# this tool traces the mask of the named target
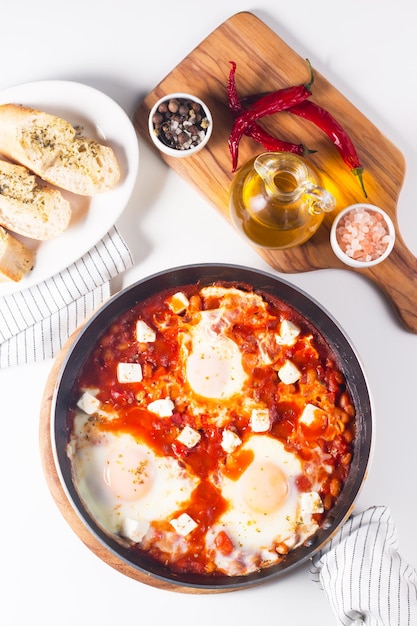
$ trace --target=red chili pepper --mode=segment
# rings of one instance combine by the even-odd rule
[[[358,177],[361,187],[366,198],[368,197],[363,182],[363,167],[360,162],[354,145],[351,139],[340,123],[326,110],[313,102],[305,100],[305,101],[289,108],[288,111],[293,114],[299,116],[312,122],[326,134],[330,138],[340,154],[344,162],[350,169],[353,174]]]
[[[283,141],[273,136],[254,121],[248,127],[245,134],[262,145],[266,151],[278,151],[296,153],[294,154],[303,155],[307,152],[309,153],[314,151],[307,150],[303,144],[297,144]],[[228,104],[232,115],[236,118],[245,111],[238,94],[234,77],[236,69],[236,62],[230,61],[232,67],[229,74],[229,78],[227,86]],[[237,145],[233,145],[231,151],[237,165]]]
[[[314,79],[310,64],[309,64],[311,75],[310,82],[306,85],[303,84],[285,88],[268,93],[260,98],[245,111],[237,113],[237,109],[241,106],[240,101],[234,83],[234,73],[235,67],[232,66],[231,76],[229,73],[228,92],[232,108],[237,116],[235,119],[229,138],[229,149],[232,156],[232,171],[236,171],[238,159],[238,146],[243,135],[250,133],[254,123],[262,117],[273,114],[286,109],[302,102],[311,96],[311,89]],[[302,149],[298,147],[297,150]]]
[[[262,145],[265,150],[269,151],[290,152],[302,156],[306,154],[316,152],[313,150],[308,150],[302,143],[298,144],[284,141],[274,137],[260,126],[257,123],[256,125],[250,126],[245,134],[246,134],[258,143]]]
[[[238,93],[235,81],[236,64],[234,61],[230,61],[231,67],[230,71],[227,85],[227,89],[228,103],[229,109],[234,117],[236,117],[241,114],[244,110]]]

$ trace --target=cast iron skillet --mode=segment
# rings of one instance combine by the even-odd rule
[[[119,559],[142,574],[150,576],[157,582],[203,592],[235,590],[277,578],[305,562],[326,544],[350,514],[366,474],[371,455],[372,433],[372,409],[371,400],[365,376],[357,355],[349,340],[334,319],[316,302],[305,293],[290,284],[267,273],[235,265],[199,264],[183,267],[178,267],[152,275],[124,289],[108,301],[85,325],[67,355],[58,376],[51,408],[51,439],[57,471],[63,488],[72,506],[90,533]],[[351,469],[348,480],[335,506],[317,533],[303,545],[288,554],[284,561],[269,568],[244,576],[220,576],[175,575],[162,565],[134,554],[110,538],[98,527],[85,510],[73,486],[70,466],[66,453],[67,436],[66,417],[72,387],[79,371],[98,338],[107,327],[126,310],[146,298],[166,289],[195,283],[208,284],[218,280],[248,284],[261,291],[275,296],[295,309],[310,321],[324,337],[338,358],[338,365],[345,377],[355,406],[357,418],[357,432]]]

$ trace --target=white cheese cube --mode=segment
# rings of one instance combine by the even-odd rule
[[[175,406],[171,399],[167,397],[167,398],[158,399],[148,404],[148,410],[156,414],[160,417],[170,417],[173,413]]]
[[[82,394],[77,403],[77,406],[88,415],[91,415],[97,412],[100,408],[100,401],[90,392],[87,391]]]
[[[181,432],[177,437],[178,441],[183,444],[190,449],[197,445],[201,438],[201,436],[199,432],[187,425],[186,425]]]
[[[123,521],[121,532],[122,536],[136,543],[140,542],[149,530],[150,524],[148,521],[142,519],[138,520],[127,518]]]
[[[311,403],[307,403],[299,419],[299,423],[301,423],[307,426],[311,426],[314,422],[319,414],[321,413],[321,409]]]
[[[288,359],[284,364],[278,371],[278,375],[281,381],[286,384],[292,384],[298,381],[301,375],[301,373],[295,365]]]
[[[302,492],[299,496],[299,502],[300,518],[307,519],[311,518],[311,515],[317,513],[324,513],[324,508],[323,503],[320,496],[318,492]]]
[[[242,442],[238,435],[234,432],[230,430],[225,429],[222,433],[222,439],[221,446],[225,452],[229,454],[233,452]]]
[[[281,323],[280,328],[280,334],[276,336],[276,340],[279,345],[286,345],[290,346],[294,344],[301,330],[298,326],[289,320],[284,319]]]
[[[184,537],[194,530],[198,525],[187,513],[183,513],[178,518],[170,520],[170,523],[179,535],[184,536]]]
[[[131,383],[138,382],[142,381],[142,366],[138,363],[132,363],[120,362],[117,366],[117,378],[120,383]]]
[[[155,342],[156,338],[156,332],[151,328],[149,326],[144,320],[138,320],[136,324],[136,338],[138,342],[143,343],[150,343]]]
[[[315,492],[307,492],[299,494],[297,509],[297,524],[299,535],[299,540],[302,541],[304,537],[308,537],[317,530],[318,526],[317,522],[313,518],[313,514],[324,512],[324,507],[319,494]]]
[[[265,432],[269,430],[270,426],[270,415],[268,409],[253,409],[251,413],[250,425],[253,432]]]
[[[238,294],[238,291],[234,288],[228,288],[217,285],[209,285],[202,288],[200,292],[203,298],[223,298],[227,294]]]
[[[167,299],[167,303],[168,305],[174,313],[179,314],[185,311],[189,305],[189,301],[186,295],[182,292],[177,292]]]

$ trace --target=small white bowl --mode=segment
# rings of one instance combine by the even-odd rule
[[[162,152],[167,155],[178,158],[188,157],[195,154],[207,145],[212,133],[213,123],[211,112],[205,103],[199,98],[191,94],[180,92],[175,92],[166,95],[159,99],[153,106],[150,112],[148,120],[148,125],[150,136],[155,146]],[[198,127],[200,138],[197,140],[185,143],[185,147],[181,147],[177,141],[172,147],[162,140],[163,134],[158,132],[154,117],[158,112],[161,105],[167,104],[172,100],[178,100],[179,102],[188,101],[196,103],[201,107],[204,113],[202,126],[200,126],[200,122],[195,125]],[[185,125],[183,131],[187,134],[187,125]],[[177,133],[177,137],[181,133]]]
[[[394,247],[395,239],[395,228],[393,222],[387,213],[379,207],[370,204],[362,203],[358,203],[350,206],[340,212],[333,221],[330,233],[330,242],[335,255],[345,264],[351,267],[358,268],[366,268],[374,266],[384,261],[389,255]],[[348,213],[362,210],[371,213],[378,213],[383,217],[388,233],[389,240],[383,253],[379,256],[369,261],[354,259],[343,250],[338,240],[337,231],[341,221]]]

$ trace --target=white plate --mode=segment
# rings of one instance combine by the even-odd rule
[[[133,190],[137,176],[139,159],[138,141],[134,127],[128,116],[118,104],[105,94],[89,86],[77,82],[53,80],[34,82],[20,85],[0,91],[0,104],[13,103],[32,107],[58,116],[65,119],[75,126],[82,125],[84,134],[111,146],[116,154],[122,173],[121,181],[114,190],[89,198],[74,195],[68,192],[62,192],[71,202],[73,212],[70,225],[63,234],[49,241],[41,242],[21,237],[17,237],[36,252],[34,268],[18,283],[7,282],[0,284],[0,297],[31,286],[55,274],[74,262],[82,256],[102,238],[114,224],[125,208]]]

